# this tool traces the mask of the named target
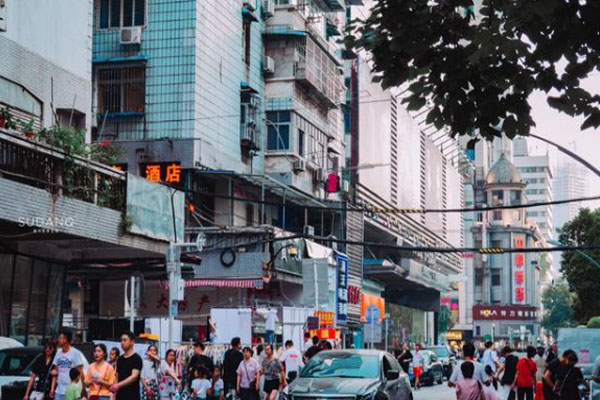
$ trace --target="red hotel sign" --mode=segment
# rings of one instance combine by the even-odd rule
[[[477,305],[473,307],[473,320],[512,320],[533,321],[538,319],[538,310],[536,307],[518,306],[493,306]]]

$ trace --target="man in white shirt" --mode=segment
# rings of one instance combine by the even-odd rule
[[[60,331],[57,342],[59,348],[53,361],[53,368],[56,372],[52,380],[50,394],[50,398],[54,398],[56,400],[64,400],[67,387],[71,384],[70,373],[71,368],[75,368],[79,369],[80,376],[83,376],[83,363],[82,354],[77,350],[71,346],[72,333],[68,331]]]
[[[273,344],[275,340],[275,332],[276,324],[279,320],[277,315],[277,311],[269,307],[266,312],[258,312],[258,314],[265,318],[265,329],[266,333],[265,340],[267,344]]]
[[[485,344],[485,350],[482,358],[482,362],[485,368],[486,366],[490,366],[493,372],[497,371],[499,365],[498,360],[498,356],[495,350],[491,341],[487,341]]]
[[[280,360],[284,365],[285,370],[288,384],[292,382],[298,376],[299,372],[304,366],[302,355],[300,351],[294,348],[294,344],[291,340],[287,340],[285,344],[286,349],[282,356]]]
[[[453,372],[451,376],[448,381],[448,387],[454,387],[458,381],[465,380],[462,374],[461,367],[462,363],[467,362],[467,361],[473,363],[474,369],[473,379],[479,381],[483,384],[486,384],[489,379],[485,372],[485,369],[483,365],[475,360],[474,356],[475,354],[475,347],[472,343],[468,343],[463,346],[463,352],[464,360],[457,363],[454,367]]]
[[[304,337],[305,341],[303,347],[303,352],[305,352],[313,345],[312,340],[312,336],[311,338],[310,332],[305,332]]]

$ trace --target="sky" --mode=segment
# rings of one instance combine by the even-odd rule
[[[584,118],[574,118],[550,108],[547,103],[545,93],[539,92],[532,95],[530,102],[532,109],[532,116],[537,125],[531,131],[537,135],[542,136],[575,152],[581,157],[600,169],[600,129],[587,129],[583,132],[580,128]],[[529,138],[528,143],[532,155],[538,155],[545,154],[549,149],[549,145],[532,138]],[[583,86],[594,95],[600,93],[600,74],[596,74],[585,82]],[[588,196],[600,195],[600,178],[590,172],[589,179]],[[550,149],[552,161],[556,165],[557,158],[561,153],[555,149]],[[591,207],[600,207],[600,201],[585,203]]]

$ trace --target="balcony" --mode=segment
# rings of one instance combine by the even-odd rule
[[[35,142],[26,139],[0,130],[0,177],[44,190],[54,196],[65,196],[118,211],[124,211],[126,187],[126,175],[107,166],[79,157],[70,157],[58,149]]]

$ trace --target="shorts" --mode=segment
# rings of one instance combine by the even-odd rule
[[[270,380],[265,380],[264,387],[264,393],[265,391],[268,395],[269,394],[273,391],[278,391],[280,387],[281,383],[280,384],[280,379],[274,379]]]
[[[413,367],[413,374],[415,378],[420,378],[422,374],[422,367],[418,366],[417,367]]]

